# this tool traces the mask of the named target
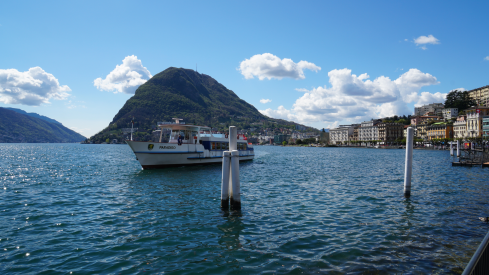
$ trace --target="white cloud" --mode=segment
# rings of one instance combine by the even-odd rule
[[[296,88],[305,94],[297,99],[290,110],[281,105],[277,110],[269,109],[259,111],[270,117],[292,120],[302,123],[320,122],[331,126],[338,125],[338,122],[347,123],[356,123],[373,118],[413,113],[406,104],[413,102],[418,103],[431,100],[438,102],[447,95],[442,93],[431,94],[427,92],[419,93],[422,87],[439,84],[436,77],[416,69],[411,69],[394,80],[384,76],[380,76],[373,80],[369,80],[369,75],[365,73],[358,76],[352,74],[350,69],[331,70],[328,74],[331,87],[319,87],[309,90]]]
[[[44,103],[49,103],[50,99],[62,100],[67,98],[71,89],[66,85],[60,85],[58,80],[52,74],[45,72],[41,67],[34,67],[24,72],[20,72],[15,69],[8,69],[4,70],[0,69],[0,102],[7,104],[19,104],[33,106],[38,106]]]
[[[265,110],[259,110],[261,113],[270,117],[275,118],[289,120],[295,120],[297,119],[295,115],[291,114],[291,111],[286,109],[284,106],[279,106],[277,110],[272,110],[274,109],[269,108]]]
[[[137,56],[132,55],[124,58],[124,59],[121,65],[117,65],[115,69],[107,75],[105,79],[100,78],[94,79],[94,84],[99,90],[104,91],[114,91],[114,93],[119,93],[134,94],[137,88],[151,78],[152,76],[148,69],[142,65],[141,60],[137,59]]]
[[[259,101],[263,104],[265,104],[270,102],[273,100],[267,99],[262,99]]]
[[[421,36],[415,39],[414,38],[414,43],[416,43],[416,45],[429,44],[440,44],[439,40],[432,35],[427,35],[429,36]]]
[[[428,48],[424,45],[429,44],[440,44],[439,40],[432,35],[427,35],[429,36],[421,36],[413,40],[413,41],[418,47],[419,45],[421,49],[425,50]]]
[[[489,56],[486,56],[484,59],[484,60],[489,61]]]
[[[295,63],[290,59],[286,58],[282,59],[270,53],[265,53],[263,54],[258,54],[253,56],[249,59],[246,59],[240,63],[240,67],[239,70],[246,79],[252,79],[256,76],[261,80],[274,78],[279,79],[286,77],[296,79],[303,79],[305,78],[303,70],[308,69],[316,72],[322,68],[312,63],[306,61],[302,61]]]
[[[444,103],[447,95],[446,93],[442,93],[438,92],[433,94],[433,93],[426,92],[422,92],[419,96],[415,106],[418,107],[428,104],[435,103]]]

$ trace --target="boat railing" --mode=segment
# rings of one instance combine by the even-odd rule
[[[472,275],[485,274],[489,274],[489,232],[487,234],[478,248],[469,262],[464,271],[461,275]]]

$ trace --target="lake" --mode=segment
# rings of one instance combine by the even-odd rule
[[[478,216],[489,216],[489,169],[477,167],[452,167],[449,151],[414,150],[412,194],[409,200],[403,197],[404,150],[391,150],[352,148],[314,148],[255,146],[255,161],[240,163],[242,210],[238,212],[225,212],[220,209],[221,165],[142,170],[128,145],[32,144],[0,144],[0,274],[194,274],[310,274],[314,273],[345,274],[460,274],[489,230],[489,224],[479,221]]]

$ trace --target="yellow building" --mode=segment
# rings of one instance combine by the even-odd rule
[[[426,127],[426,132],[428,140],[439,139],[449,138],[453,138],[453,126],[452,124],[448,124],[444,122],[439,122],[437,123],[433,123],[433,124]]]
[[[476,101],[478,106],[480,106],[489,107],[489,85],[486,86],[478,88],[468,91],[469,92],[469,96]]]

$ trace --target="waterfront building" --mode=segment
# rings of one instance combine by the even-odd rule
[[[425,120],[424,120],[420,123],[419,123],[415,126],[416,128],[416,132],[417,136],[416,137],[420,138],[426,141],[428,140],[427,133],[427,127],[432,124],[441,121],[441,118],[439,117],[433,117],[433,118]]]
[[[453,125],[445,122],[438,122],[430,125],[426,127],[426,132],[427,140],[440,139],[449,138],[453,138]]]
[[[489,107],[489,85],[485,86],[468,91],[470,97],[476,101],[478,106]]]
[[[399,123],[379,123],[378,126],[378,138],[382,143],[393,142],[397,139],[402,139],[403,135],[404,125]]]
[[[284,134],[277,134],[279,135],[274,135],[274,138],[273,139],[275,144],[281,145],[283,142],[284,141],[288,142],[289,138],[290,140],[290,135]]]
[[[330,129],[329,133],[330,139],[330,144],[336,145],[337,144],[346,144],[348,141],[351,134],[352,136],[355,125],[340,125],[338,128]]]
[[[408,127],[412,127],[413,129],[413,136],[416,137],[417,137],[417,131],[416,127],[414,127],[411,125],[404,125],[403,136],[403,138],[406,138],[407,136],[407,129]]]
[[[442,108],[442,113],[444,121],[445,120],[449,120],[458,116],[458,109],[456,108],[444,108],[443,110]]]
[[[361,123],[361,125],[358,129],[358,139],[361,141],[368,141],[379,140],[379,134],[377,125],[382,122],[380,121],[382,120],[373,120],[369,121],[366,121]]]
[[[467,137],[467,122],[465,114],[460,116],[459,115],[453,125],[454,137],[454,139],[465,138]]]
[[[489,139],[489,116],[483,116],[482,121],[482,123],[483,137],[487,139],[488,137]]]
[[[442,116],[442,110],[444,107],[443,103],[431,103],[433,104],[424,105],[420,107],[415,107],[415,110],[414,115],[417,116],[421,116],[429,112],[431,112],[436,115],[438,116]]]
[[[353,133],[349,138],[350,141],[358,141],[359,139],[359,133],[358,135],[359,131],[360,125],[358,125],[354,127]]]
[[[473,107],[465,110],[467,117],[467,136],[470,137],[481,137],[482,135],[482,120],[483,116],[489,116],[489,107],[477,106],[479,107]]]

